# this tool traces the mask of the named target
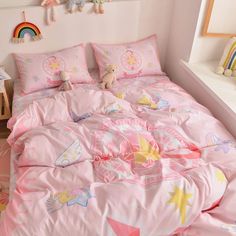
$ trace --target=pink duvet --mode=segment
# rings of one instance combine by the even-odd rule
[[[100,90],[97,85],[81,86],[69,92],[63,92],[35,101],[11,119],[9,123],[12,132],[8,140],[17,155],[16,187],[6,211],[0,222],[0,236],[7,236],[148,236],[171,235],[236,235],[236,142],[220,123],[210,114],[208,110],[200,105],[187,93],[164,77],[142,77],[137,79],[129,79],[116,82],[112,92]]]

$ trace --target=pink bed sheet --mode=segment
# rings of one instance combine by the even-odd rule
[[[16,185],[12,198],[0,222],[0,231],[3,236],[49,235],[54,236],[66,235],[97,236],[127,236],[188,235],[235,235],[236,205],[235,197],[236,185],[236,142],[219,121],[214,118],[207,109],[200,105],[182,89],[164,77],[143,77],[118,81],[111,91],[101,91],[97,84],[80,86],[72,91],[48,94],[42,98],[22,107],[9,122],[12,132],[8,140],[17,156]]]

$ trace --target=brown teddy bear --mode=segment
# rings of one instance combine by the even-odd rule
[[[113,86],[112,85],[116,80],[116,69],[117,69],[116,65],[112,64],[106,67],[106,72],[107,72],[102,78],[101,88],[103,89],[107,88],[105,89],[109,89]]]

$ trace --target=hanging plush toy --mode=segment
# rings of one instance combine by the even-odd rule
[[[60,0],[43,0],[41,4],[41,6],[45,7],[46,9],[46,22],[49,26],[51,23],[51,22],[55,22],[56,21],[55,10],[54,8],[55,6],[60,4]]]
[[[68,12],[73,13],[75,5],[77,8],[78,6],[78,9],[81,13],[85,4],[86,0],[68,0],[67,3],[67,8]]]
[[[92,0],[92,1],[94,4],[94,12],[97,14],[104,14],[104,9],[103,5],[105,1],[106,0]],[[108,2],[110,2],[113,0],[108,0]]]

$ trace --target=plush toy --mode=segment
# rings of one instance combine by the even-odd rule
[[[94,12],[97,14],[104,14],[104,9],[103,5],[105,1],[106,0],[92,0],[92,1],[94,5]],[[108,2],[110,2],[113,0],[108,0]]]
[[[73,86],[71,82],[70,81],[70,77],[69,73],[65,72],[66,71],[61,71],[60,76],[60,77],[63,82],[60,86],[59,89],[59,91],[65,91],[72,90],[73,88]]]
[[[54,7],[55,6],[60,4],[60,0],[43,0],[41,4],[41,6],[46,7],[46,22],[49,26],[51,23],[52,22],[56,21],[56,19]]]
[[[74,6],[77,6],[79,11],[81,12],[82,11],[85,4],[86,0],[68,0],[67,3],[67,8],[68,12],[73,13],[74,9]]]
[[[115,73],[117,68],[116,65],[115,65],[112,64],[107,66],[106,71],[107,73],[103,76],[101,86],[102,89],[106,89],[104,88],[110,89],[112,85],[115,81],[116,80],[116,76]]]

